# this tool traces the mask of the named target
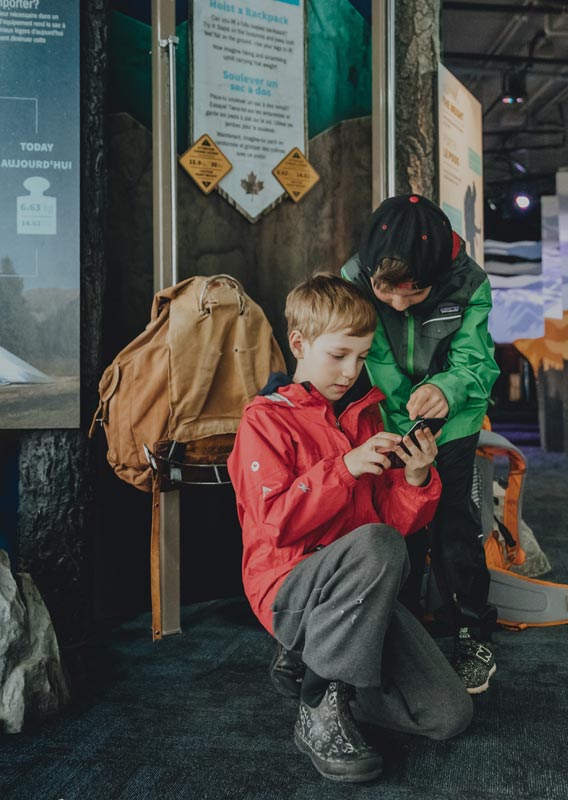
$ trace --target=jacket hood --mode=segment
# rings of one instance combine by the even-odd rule
[[[276,392],[280,387],[288,385],[292,383],[292,379],[285,373],[279,371],[271,373],[266,384],[258,393],[261,396],[265,396]]]

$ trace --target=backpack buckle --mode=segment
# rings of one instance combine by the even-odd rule
[[[158,469],[156,458],[146,443],[143,443],[143,447],[146,458],[153,470],[157,471]]]

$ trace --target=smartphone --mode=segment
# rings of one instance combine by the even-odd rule
[[[443,426],[447,420],[446,418],[424,418],[416,420],[405,436],[409,436],[412,442],[419,447],[416,437],[416,431],[421,430],[428,427],[434,436]],[[396,453],[392,452],[386,454],[391,462],[391,468],[405,468],[405,464]],[[409,454],[408,450],[401,442],[400,446]]]

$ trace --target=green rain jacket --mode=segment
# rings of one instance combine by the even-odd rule
[[[366,365],[371,383],[379,387],[387,398],[380,404],[386,430],[403,434],[412,426],[405,406],[414,390],[426,383],[436,385],[443,393],[449,405],[448,419],[437,441],[438,445],[476,433],[480,430],[490,397],[492,387],[500,371],[494,359],[494,346],[488,331],[488,316],[492,306],[490,284],[483,269],[467,255],[464,242],[454,233],[454,256],[450,269],[433,287],[426,300],[400,313],[377,299],[372,290],[369,278],[361,268],[358,255],[352,257],[343,267],[342,276],[361,288],[372,300],[378,312],[378,323]]]

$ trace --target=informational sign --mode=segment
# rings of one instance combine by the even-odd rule
[[[439,64],[438,73],[439,187],[440,205],[450,220],[453,229],[465,240],[468,254],[483,267],[483,185],[482,162],[482,108],[479,102],[447,68]]]
[[[219,182],[231,169],[232,165],[208,135],[204,135],[178,159],[180,164],[197,184],[205,194],[209,194]]]
[[[563,311],[568,310],[568,171],[560,171],[556,173],[556,191],[558,199],[558,213],[560,257],[562,276],[562,295]]]
[[[309,163],[298,148],[294,148],[277,166],[273,171],[274,175],[287,192],[292,200],[296,203],[300,201],[311,188],[318,182],[319,178],[318,174]]]
[[[0,428],[70,428],[79,426],[79,7],[79,3],[66,0],[0,0]]]
[[[549,319],[563,319],[562,289],[562,268],[560,255],[558,200],[557,196],[541,196],[541,205],[542,269],[543,281],[544,307],[544,316]]]
[[[218,184],[218,190],[231,201],[253,223],[283,196],[282,187],[271,172],[294,147],[306,153],[306,127],[304,33],[304,0],[245,0],[233,2],[222,0],[194,0],[192,11],[192,82],[191,127],[193,143],[205,134],[209,135],[234,167]]]

